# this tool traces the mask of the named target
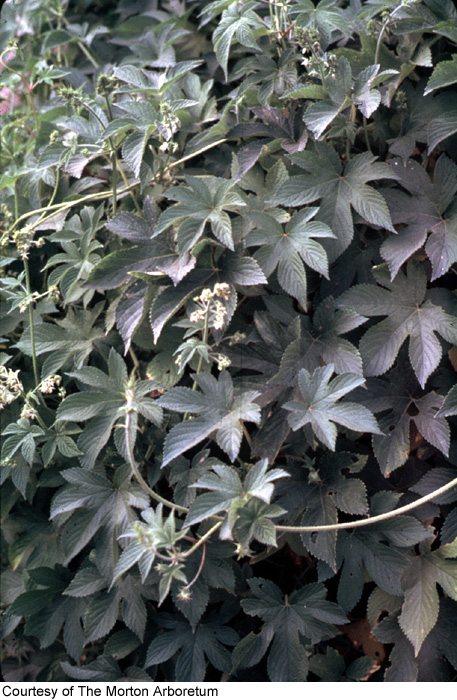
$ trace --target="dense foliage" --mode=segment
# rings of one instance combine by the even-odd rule
[[[2,453],[3,675],[10,680],[93,680],[450,681],[457,672],[457,293],[457,12],[452,0],[118,0],[6,0],[1,13],[1,192],[3,289],[1,355]]]

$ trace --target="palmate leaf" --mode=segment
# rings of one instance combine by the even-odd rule
[[[74,368],[79,369],[95,347],[102,347],[107,344],[106,334],[103,327],[95,323],[102,312],[104,303],[97,303],[92,309],[83,309],[76,307],[70,307],[66,317],[62,320],[57,320],[53,323],[44,322],[36,325],[34,329],[34,339],[35,355],[49,353],[42,366],[42,377],[44,378],[56,372],[67,362],[71,359]],[[22,335],[17,347],[27,355],[32,356],[33,353],[29,326]]]
[[[457,415],[457,386],[454,386],[447,394],[441,407],[436,415],[438,417],[442,416],[444,417]]]
[[[225,282],[231,286],[235,285],[252,286],[266,282],[265,276],[261,268],[255,259],[249,256],[245,256],[226,250],[218,260],[218,269],[208,268],[199,268],[192,270],[186,278],[176,286],[168,286],[157,295],[150,309],[149,318],[155,341],[160,337],[164,325],[193,297],[204,287],[211,287],[218,282]]]
[[[2,459],[9,459],[13,458],[19,450],[29,466],[33,463],[37,442],[42,442],[45,438],[45,432],[38,426],[31,424],[29,420],[21,417],[16,423],[11,423],[3,428],[3,435],[8,435],[9,437],[3,440],[1,450]]]
[[[363,681],[368,679],[379,667],[379,662],[374,658],[367,656],[363,656],[358,658],[347,667],[346,666],[343,656],[331,647],[327,647],[325,654],[315,654],[310,659],[309,666],[311,672],[321,678],[323,682],[348,681]]]
[[[286,225],[284,229],[271,215],[264,213],[253,213],[249,216],[256,223],[256,229],[250,232],[246,240],[247,246],[262,246],[254,255],[268,278],[276,268],[279,282],[283,289],[297,299],[305,309],[307,304],[307,281],[304,263],[324,276],[328,278],[328,266],[327,255],[323,247],[314,238],[336,238],[327,225],[317,221],[311,221],[317,212],[318,208],[306,208],[295,214]]]
[[[164,211],[159,218],[156,230],[156,236],[172,225],[178,225],[177,238],[177,247],[181,256],[191,251],[203,235],[206,222],[210,223],[212,232],[216,239],[227,248],[234,251],[231,220],[227,213],[232,211],[237,212],[239,208],[246,205],[234,188],[236,182],[212,176],[204,176],[198,177],[187,175],[186,180],[188,186],[177,186],[167,192],[167,198],[179,202]]]
[[[333,34],[340,36],[345,33],[350,34],[351,28],[341,8],[335,6],[334,0],[321,0],[316,4],[310,0],[297,0],[291,7],[289,11],[291,16],[295,19],[299,26],[317,28],[321,38],[322,48],[326,49],[332,38]]]
[[[386,682],[450,681],[452,677],[447,666],[443,662],[446,657],[453,668],[457,670],[457,644],[454,631],[457,624],[457,604],[451,598],[443,598],[440,603],[440,609],[438,619],[435,625],[424,641],[418,654],[415,656],[414,648],[410,641],[406,638],[398,622],[398,604],[391,614],[374,627],[373,633],[382,643],[394,645],[389,657],[390,664],[386,671],[385,678]]]
[[[229,671],[231,665],[229,652],[226,646],[234,646],[238,640],[238,635],[233,629],[225,625],[230,617],[222,612],[218,615],[209,615],[193,629],[189,622],[178,615],[161,614],[158,618],[158,622],[165,631],[154,639],[148,648],[145,664],[145,668],[162,663],[173,657],[179,652],[176,660],[175,671],[176,680],[181,682],[192,681],[203,681],[206,671],[206,658],[216,668],[220,671]]]
[[[159,426],[162,420],[162,410],[147,394],[158,385],[152,381],[133,381],[128,377],[126,364],[112,347],[108,361],[108,375],[95,367],[86,367],[69,375],[91,388],[90,390],[77,392],[66,397],[58,407],[57,421],[89,421],[78,439],[78,446],[82,453],[80,460],[84,468],[92,468],[99,453],[108,441],[114,425],[125,416],[127,409],[135,416],[132,426],[131,444],[134,445],[136,437],[136,417],[139,413]]]
[[[346,402],[338,403],[343,396],[366,382],[362,376],[350,373],[341,374],[331,380],[335,367],[331,364],[325,367],[317,368],[312,375],[304,369],[300,370],[298,377],[299,396],[294,400],[285,403],[282,407],[290,412],[288,419],[291,428],[295,431],[302,427],[310,426],[312,434],[331,450],[335,450],[337,431],[335,423],[356,431],[381,434],[373,414],[367,409],[359,404]]]
[[[235,391],[230,375],[224,370],[219,376],[218,380],[206,372],[195,375],[195,380],[203,393],[182,387],[172,388],[156,402],[158,406],[178,412],[196,414],[196,418],[182,422],[171,429],[165,440],[162,467],[172,460],[214,433],[216,442],[228,455],[233,462],[239,452],[243,433],[241,424],[245,421],[260,423],[260,407],[254,402],[260,393],[256,391]]]
[[[240,641],[233,653],[234,669],[252,666],[259,662],[270,646],[267,664],[269,679],[274,682],[297,682],[306,680],[308,673],[308,662],[303,643],[315,643],[332,637],[335,633],[335,624],[345,624],[346,618],[341,608],[336,604],[326,600],[326,590],[323,584],[317,583],[307,585],[288,596],[284,596],[280,589],[272,582],[261,578],[250,578],[248,582],[252,597],[245,598],[241,603],[243,609],[248,615],[260,617],[264,622],[262,630],[258,635],[251,634]]]
[[[117,470],[113,481],[109,481],[105,476],[93,473],[85,469],[72,468],[65,470],[65,479],[67,483],[56,492],[51,505],[51,518],[56,524],[63,519],[65,524],[60,531],[60,539],[66,562],[74,558],[97,533],[107,533],[107,539],[123,534],[138,517],[132,507],[145,508],[150,504],[140,486],[131,483],[131,476],[129,467],[122,467]],[[99,549],[96,545],[97,565],[108,582],[111,578],[115,562],[105,567],[99,559]],[[107,547],[101,536],[99,543],[100,548]],[[113,556],[112,548],[108,550],[108,556]],[[85,578],[77,583],[85,582]]]
[[[455,544],[445,546],[433,551],[430,550],[430,541],[421,546],[421,554],[406,568],[402,578],[402,585],[404,593],[404,601],[399,619],[399,623],[401,628],[414,647],[416,657],[419,652],[424,641],[437,622],[439,607],[439,598],[436,586],[440,585],[448,596],[457,601],[457,549]]]
[[[374,525],[371,532],[362,528],[356,529],[351,533],[342,532],[338,534],[337,549],[337,561],[341,568],[340,578],[338,586],[338,601],[346,611],[352,610],[361,598],[366,580],[366,573],[384,591],[392,595],[400,596],[402,592],[400,581],[400,577],[409,562],[406,549],[386,544],[386,537],[381,530],[374,532]],[[415,526],[413,541],[417,542],[429,535],[414,518],[409,518]]]
[[[354,329],[364,322],[364,318],[355,312],[336,310],[333,297],[327,297],[316,308],[311,322],[308,316],[299,319],[299,323],[294,323],[294,338],[287,347],[282,356],[280,370],[270,382],[295,383],[299,371],[303,368],[311,373],[323,363],[333,365],[337,373],[351,372],[362,375],[362,361],[356,346],[340,336]]]
[[[109,254],[95,266],[85,286],[94,289],[115,289],[129,279],[129,273],[138,271],[147,273],[151,275],[151,281],[155,280],[153,274],[157,276],[169,276],[175,286],[195,267],[195,258],[187,253],[180,256],[176,251],[169,235],[163,233],[152,239],[146,238],[141,241],[136,241],[137,245],[122,249]],[[136,216],[130,213],[130,217]]]
[[[423,95],[426,95],[437,89],[453,84],[457,82],[457,58],[455,55],[451,60],[445,61],[441,61],[435,68],[431,76],[430,77]]]
[[[375,189],[366,183],[374,180],[396,178],[391,168],[386,163],[377,163],[374,154],[366,153],[355,156],[344,170],[340,158],[331,146],[320,142],[315,142],[315,152],[309,150],[289,156],[294,163],[305,170],[308,174],[291,177],[277,188],[271,200],[272,203],[288,206],[298,206],[320,200],[320,207],[317,215],[319,220],[328,225],[336,236],[338,240],[323,243],[330,261],[335,260],[349,245],[353,237],[353,223],[351,207],[364,219],[375,228],[384,228],[395,233],[384,197]]]
[[[261,30],[261,34],[265,33],[265,25],[252,9],[257,6],[255,2],[248,2],[244,7],[232,2],[228,8],[223,11],[221,19],[216,29],[213,34],[213,41],[215,53],[217,60],[224,72],[226,80],[228,79],[227,69],[230,47],[235,39],[244,46],[255,50],[259,49],[254,32],[254,30]]]
[[[64,626],[63,640],[67,651],[75,661],[79,661],[83,648],[83,641],[82,618],[87,604],[86,601],[66,599],[62,595],[71,577],[70,572],[59,564],[53,568],[43,566],[28,570],[28,574],[35,585],[35,590],[30,590],[18,596],[10,609],[11,614],[27,617],[25,628],[26,633],[39,638],[41,648],[49,647],[53,643]]]
[[[160,274],[169,276],[175,286],[195,267],[196,259],[188,253],[181,256],[177,253],[175,244],[170,236],[165,233],[156,234],[156,222],[157,216],[156,205],[147,196],[144,206],[144,218],[129,212],[120,212],[105,225],[113,233],[135,245],[115,251],[104,258],[93,270],[86,284],[89,288],[106,289],[114,289],[129,279],[129,273],[140,271],[160,276]],[[151,276],[151,281],[155,278]]]
[[[356,455],[342,452],[331,454],[327,452],[313,465],[308,474],[300,467],[287,466],[292,479],[281,483],[278,489],[280,495],[277,502],[286,509],[288,522],[293,523],[297,522],[302,526],[335,524],[339,521],[338,510],[355,515],[365,515],[369,509],[365,484],[361,479],[355,478],[351,472],[357,468]],[[311,554],[327,564],[333,571],[337,571],[336,553],[337,531],[309,533],[303,533],[301,537],[304,545]],[[344,475],[343,471],[349,470],[350,479]],[[361,458],[361,464],[367,461]]]
[[[354,311],[367,317],[378,316],[389,317],[373,326],[364,334],[359,347],[363,359],[365,376],[377,376],[386,372],[393,364],[405,340],[409,337],[409,358],[420,385],[424,387],[428,378],[438,365],[442,354],[442,348],[435,333],[439,333],[448,342],[457,343],[457,318],[448,314],[440,307],[428,300],[424,301],[426,294],[426,276],[420,264],[409,260],[406,276],[401,271],[391,283],[385,264],[378,266],[373,273],[379,285],[356,285],[339,297],[336,302],[337,308]]]
[[[415,426],[424,439],[448,457],[450,446],[450,428],[445,418],[438,410],[443,403],[443,397],[434,392],[430,392],[424,395],[418,389],[413,376],[410,377],[404,363],[400,362],[398,367],[391,371],[386,379],[368,379],[366,391],[355,391],[351,398],[375,413],[383,413],[377,420],[385,435],[373,436],[372,440],[374,453],[385,476],[403,465],[409,457],[411,426]]]
[[[381,254],[388,264],[392,279],[394,279],[403,263],[424,245],[433,268],[432,281],[445,274],[453,263],[457,260],[457,208],[455,204],[455,195],[457,191],[457,165],[444,154],[438,160],[435,167],[432,182],[422,167],[414,160],[392,162],[392,169],[401,185],[412,194],[410,196],[397,189],[384,191],[394,224],[406,224],[398,234],[388,238],[381,247]]]
[[[227,513],[226,520],[222,527],[221,533],[224,538],[231,537],[232,528],[236,524],[241,509],[245,509],[241,525],[245,540],[250,531],[253,537],[257,531],[261,537],[260,541],[264,541],[265,537],[276,542],[270,519],[267,524],[267,518],[276,517],[285,512],[280,508],[262,509],[261,504],[255,504],[246,511],[245,506],[253,499],[269,505],[273,492],[273,481],[289,476],[283,469],[273,469],[268,471],[268,460],[262,460],[251,468],[243,483],[234,468],[221,464],[215,464],[211,466],[214,473],[210,472],[192,484],[192,488],[206,488],[210,492],[198,496],[191,505],[184,524],[189,526],[206,519],[222,511]]]
[[[320,100],[307,108],[304,117],[305,123],[313,133],[316,139],[319,139],[326,128],[335,118],[339,114],[351,104],[357,105],[364,116],[368,118],[376,111],[381,102],[381,93],[373,87],[398,71],[390,70],[379,73],[380,64],[370,65],[359,72],[357,78],[353,81],[350,63],[346,57],[342,55],[339,58],[334,77],[326,79],[325,86],[329,99]]]

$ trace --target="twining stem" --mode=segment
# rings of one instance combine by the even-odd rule
[[[112,190],[106,190],[105,192],[93,193],[65,203],[60,203],[36,209],[22,215],[10,226],[5,235],[9,235],[21,221],[25,220],[37,214],[41,214],[51,210],[54,212],[36,222],[30,225],[32,229],[39,223],[43,223],[52,218],[57,214],[61,213],[66,210],[83,203],[90,201],[95,201],[108,199],[112,196],[113,192]],[[118,191],[118,197],[128,192],[139,185],[139,182],[135,182]]]
[[[112,212],[113,218],[116,214],[117,202],[117,181],[116,160],[115,151],[111,139],[109,139],[109,142],[111,150],[112,177],[112,188],[113,192],[112,205]],[[107,107],[108,115],[111,122],[113,118],[111,107],[109,100],[108,95],[104,95]]]
[[[185,589],[190,589],[192,586],[198,579],[202,571],[206,556],[206,542],[204,542],[203,545],[202,555],[198,569],[194,577],[185,587]]]
[[[32,302],[28,306],[29,314],[30,336],[32,355],[32,362],[33,366],[34,380],[37,387],[40,384],[39,379],[36,355],[35,340],[34,331],[33,308]],[[25,273],[25,277],[27,293],[30,298],[32,293],[31,291],[30,274],[28,262],[27,258],[23,256],[23,262]]]
[[[35,132],[33,135],[36,137],[39,131],[39,123],[36,110],[33,99],[31,93],[31,89],[28,84],[25,78],[22,74],[10,67],[7,63],[3,62],[4,55],[15,50],[8,46],[0,55],[0,65],[5,68],[10,72],[18,76],[23,84],[25,88],[26,96],[33,113],[35,124]]]
[[[78,41],[77,44],[78,46],[92,64],[95,69],[99,68],[99,65],[91,53],[87,48],[82,41]]]
[[[117,168],[123,180],[126,187],[130,187],[130,184],[114,149],[114,153],[115,163]],[[132,189],[130,192],[131,197],[138,215],[140,216],[142,215],[142,211],[135,194]],[[111,138],[110,141],[110,146],[111,144]]]
[[[41,214],[50,210],[56,211],[40,220],[40,224],[54,217],[53,216],[73,207],[91,201],[97,201],[107,199],[113,196],[113,190],[111,189],[104,192],[89,194],[62,204],[61,203],[39,208],[22,215],[16,219],[6,232],[7,236],[13,231],[19,223],[37,214]],[[222,139],[211,143],[177,161],[169,164],[167,171],[208,150],[216,146],[226,142],[226,139]],[[132,191],[132,190],[140,185],[139,181],[129,184],[124,188],[118,190],[117,195],[118,199],[122,195]],[[154,177],[150,184],[156,181]],[[31,224],[32,228],[36,224]],[[124,182],[128,182],[125,178]]]
[[[131,422],[131,412],[127,410],[125,418],[125,437],[128,460],[133,473],[135,477],[146,493],[148,493],[154,500],[180,512],[187,513],[190,511],[186,508],[178,505],[164,498],[151,489],[142,476],[135,461],[130,438]]]
[[[390,15],[389,15],[382,26],[381,30],[378,36],[376,47],[374,60],[374,64],[378,64],[381,45],[382,39],[384,35],[384,33],[391,19]]]
[[[329,525],[305,526],[275,526],[276,531],[287,532],[294,532],[298,533],[327,531],[342,530],[362,527],[387,520],[412,510],[432,500],[445,493],[453,488],[457,487],[457,478],[428,494],[406,505],[391,511],[364,519],[348,522]]]
[[[112,548],[113,562],[114,566],[116,566],[118,562],[119,558],[119,548],[117,538],[118,540],[117,524],[114,525],[112,536]]]
[[[205,321],[202,342],[207,346],[209,327],[209,316],[211,300],[208,302],[205,317]],[[203,355],[200,355],[199,360],[197,367],[197,375],[201,371],[203,360]],[[193,392],[196,389],[198,381],[194,380],[192,388]]]
[[[111,152],[113,167],[113,180],[115,176],[115,169],[117,168],[126,186],[129,188],[130,184],[119,160],[116,151],[112,138],[109,136],[108,141]],[[96,112],[91,106],[84,102],[84,106],[95,118],[99,123],[103,129],[105,129],[105,125]],[[130,195],[137,212],[141,217],[142,212],[137,199],[133,191],[130,191]],[[108,106],[109,108],[108,113],[111,119],[112,118],[111,109],[108,101]],[[112,193],[114,199],[115,190],[115,186],[113,186]]]
[[[252,440],[248,431],[244,423],[241,423],[242,427],[243,433],[250,447],[252,448]]]
[[[187,558],[193,554],[206,540],[210,538],[213,533],[217,531],[222,524],[222,521],[219,521],[205,533],[189,550],[182,554],[183,557]]]

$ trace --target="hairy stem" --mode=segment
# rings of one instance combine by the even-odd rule
[[[306,526],[275,526],[276,531],[287,532],[295,532],[300,533],[326,531],[342,530],[362,527],[387,520],[412,510],[432,500],[445,493],[453,488],[457,487],[457,478],[423,497],[420,498],[409,504],[391,511],[363,519],[349,522],[330,525]]]
[[[35,125],[35,133],[33,133],[33,136],[37,137],[39,130],[39,124],[36,110],[32,95],[31,90],[24,76],[20,73],[12,68],[2,61],[5,54],[15,50],[8,46],[0,55],[0,65],[5,68],[10,72],[18,76],[23,84],[25,88],[26,95],[34,117]]]
[[[35,340],[34,331],[33,308],[32,303],[29,303],[28,308],[29,314],[30,336],[32,355],[32,359],[34,379],[36,386],[38,386],[40,382],[39,379],[36,355]],[[29,267],[27,258],[23,256],[23,263],[25,272],[25,276],[26,286],[28,296],[31,296],[32,292],[31,290],[30,275]]]
[[[213,533],[217,531],[218,528],[222,525],[222,521],[218,521],[215,525],[208,530],[193,546],[182,555],[187,558],[193,554],[206,540],[210,538]]]
[[[382,26],[382,27],[377,40],[375,53],[374,60],[374,64],[378,64],[381,45],[382,40],[384,35],[384,33],[391,19],[389,15]]]
[[[156,501],[172,509],[185,513],[189,512],[187,508],[178,505],[162,497],[152,490],[142,476],[135,461],[133,450],[130,439],[131,415],[130,411],[127,411],[125,421],[125,437],[128,460],[133,473],[136,479],[146,493],[147,493]]]

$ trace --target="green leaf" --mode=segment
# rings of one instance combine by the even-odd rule
[[[409,337],[409,355],[413,369],[421,386],[424,387],[429,376],[437,367],[442,354],[441,346],[435,334],[437,332],[446,340],[452,343],[457,341],[457,324],[455,318],[430,301],[424,301],[426,290],[426,275],[419,263],[409,261],[406,276],[401,271],[393,282],[389,280],[384,265],[376,268],[375,275],[379,285],[358,285],[343,294],[336,302],[338,308],[354,311],[368,317],[381,315],[389,317],[373,326],[366,332],[361,341],[360,348],[364,364],[364,370],[367,376],[377,376],[386,372],[393,364],[404,341]]]
[[[73,373],[70,375],[94,389],[89,391],[81,391],[66,397],[58,407],[57,421],[81,421],[91,419],[79,437],[78,446],[82,452],[81,463],[88,468],[92,467],[100,451],[109,439],[113,426],[123,418],[127,409],[133,414],[146,412],[149,419],[159,426],[162,420],[162,409],[146,395],[157,386],[154,382],[146,381],[132,382],[128,377],[125,363],[115,350],[111,349],[108,362],[109,375],[95,368],[87,367]],[[136,426],[134,432],[132,447],[135,441]]]
[[[189,526],[208,518],[217,513],[225,511],[229,514],[225,528],[228,536],[240,509],[252,499],[269,504],[273,493],[273,482],[288,475],[285,471],[278,469],[267,471],[268,465],[267,460],[260,460],[248,473],[243,483],[234,469],[223,464],[215,464],[211,466],[214,473],[210,472],[192,484],[193,488],[207,488],[210,492],[197,497],[191,505],[184,524]],[[264,509],[259,505],[254,505],[244,514],[244,520],[250,517],[254,519],[248,527],[254,528],[257,513],[259,519],[271,534],[271,528],[265,521],[267,517],[275,517],[281,514],[281,509]]]
[[[425,551],[419,556],[415,558],[405,571],[402,578],[402,585],[405,598],[399,620],[401,628],[414,647],[416,656],[419,652],[424,641],[437,622],[439,609],[439,599],[436,584],[440,584],[448,595],[457,600],[457,562],[451,561],[448,557],[455,558],[452,552],[448,552],[446,546],[434,551]]]
[[[382,590],[392,595],[400,596],[402,591],[400,583],[400,578],[409,561],[405,553],[394,546],[385,545],[386,536],[381,532],[371,531],[360,528],[349,534],[342,532],[338,534],[337,551],[337,561],[343,561],[338,588],[338,601],[346,611],[352,610],[361,598],[366,578],[365,571]],[[427,534],[423,529],[420,537]]]
[[[435,167],[433,182],[431,182],[422,167],[412,159],[405,162],[394,161],[391,168],[397,176],[398,182],[413,195],[411,196],[397,190],[385,192],[394,224],[406,224],[398,234],[388,238],[381,247],[381,254],[388,264],[393,280],[401,267],[417,250],[424,246],[433,268],[432,281],[445,274],[457,259],[457,210],[454,202],[457,189],[457,167],[444,153],[438,160]]]
[[[352,207],[370,224],[376,228],[383,228],[394,232],[388,208],[383,196],[376,189],[365,183],[375,180],[396,177],[386,163],[376,163],[376,157],[369,153],[357,154],[345,168],[344,174],[340,158],[330,145],[318,142],[315,146],[316,152],[308,151],[289,156],[294,163],[305,170],[308,174],[291,177],[277,188],[270,202],[289,206],[298,206],[321,200],[317,218],[329,226],[338,240],[325,242],[324,246],[331,261],[335,260],[349,245],[353,237]]]
[[[244,599],[241,604],[243,609],[248,615],[261,617],[266,622],[257,638],[251,636],[242,640],[233,652],[238,667],[249,667],[258,662],[271,644],[267,664],[269,679],[274,682],[294,682],[307,680],[308,666],[302,638],[312,643],[328,638],[333,634],[334,624],[343,624],[346,620],[343,612],[339,606],[325,600],[326,590],[323,584],[310,584],[285,597],[274,583],[260,578],[251,578],[248,582],[252,597]],[[254,643],[258,652],[251,653]]]
[[[436,147],[441,142],[457,132],[457,110],[450,110],[431,120],[428,127],[428,153],[430,154]]]
[[[335,32],[340,35],[351,31],[350,25],[347,21],[342,9],[338,7],[334,3],[327,0],[321,0],[316,4],[309,0],[298,0],[293,5],[290,12],[300,26],[316,28],[319,32],[324,50],[332,39],[333,33]]]
[[[246,47],[258,50],[258,47],[254,33],[254,29],[265,31],[264,24],[251,8],[251,4],[246,7],[236,5],[232,3],[223,11],[221,19],[216,29],[213,34],[213,41],[215,53],[217,60],[224,72],[226,80],[228,79],[227,68],[231,43],[236,40]]]
[[[283,353],[279,371],[272,380],[272,384],[280,381],[294,386],[299,372],[302,367],[311,373],[323,363],[333,364],[336,372],[341,373],[348,372],[362,374],[362,360],[357,348],[351,343],[340,336],[364,323],[364,317],[350,311],[335,310],[335,300],[331,297],[327,297],[315,308],[312,323],[308,317],[301,318],[299,324],[295,324],[294,331],[294,338]]]
[[[331,364],[326,367],[316,369],[312,375],[304,369],[299,370],[298,381],[300,396],[295,400],[287,402],[282,407],[291,412],[287,420],[294,431],[309,424],[315,436],[331,450],[335,449],[337,433],[335,423],[342,425],[352,430],[365,431],[377,434],[382,434],[371,412],[357,404],[347,402],[337,403],[343,396],[364,383],[364,379],[359,375],[347,373],[338,376],[330,380],[335,368]]]
[[[347,469],[351,472],[354,465],[354,454],[340,452],[335,454],[326,453],[312,465],[306,465],[310,471],[305,476],[303,468],[290,468],[292,482],[285,482],[288,488],[281,487],[281,496],[279,503],[295,521],[297,516],[301,516],[300,526],[330,525],[338,523],[338,508],[346,513],[364,515],[369,511],[365,484],[357,478],[346,478],[343,471]],[[301,539],[306,548],[312,555],[325,562],[334,572],[338,570],[336,558],[337,531],[325,531],[308,534],[303,532]]]
[[[118,614],[120,599],[118,591],[110,591],[112,592],[103,593],[92,599],[89,604],[84,619],[84,625],[85,639],[86,643],[96,640],[106,635],[114,626],[116,622]]]
[[[453,84],[457,82],[457,58],[455,55],[451,60],[441,61],[435,68],[429,79],[424,92],[424,96],[437,89]]]
[[[176,678],[179,682],[194,681],[200,681],[204,679],[206,670],[205,657],[220,671],[230,671],[230,654],[225,646],[233,646],[239,640],[236,632],[223,624],[228,620],[224,614],[216,617],[209,617],[201,623],[193,630],[188,622],[181,619],[177,616],[165,615],[160,616],[161,627],[166,630],[153,640],[148,649],[144,668],[164,662],[179,653],[176,662],[175,670]]]
[[[234,189],[235,181],[211,176],[198,177],[187,175],[186,180],[189,186],[177,186],[167,192],[167,197],[179,203],[164,210],[159,219],[156,234],[163,232],[171,225],[178,225],[177,239],[179,252],[181,256],[191,251],[203,235],[206,222],[210,222],[213,235],[229,249],[234,250],[231,221],[226,211],[238,211],[239,207],[245,206],[244,202]]]
[[[121,659],[126,657],[133,651],[139,647],[141,643],[137,636],[127,629],[123,629],[112,634],[105,645],[104,650],[104,656],[110,656],[116,659]]]
[[[260,423],[260,407],[253,402],[259,394],[254,391],[241,392],[235,391],[230,375],[224,370],[217,380],[208,373],[200,373],[194,378],[203,393],[183,388],[172,388],[156,402],[158,406],[184,413],[198,414],[197,418],[182,422],[171,429],[166,438],[164,446],[163,467],[173,459],[199,443],[214,432],[216,442],[229,456],[232,461],[237,457],[240,448],[242,437],[242,423],[246,421]]]
[[[443,403],[436,415],[437,417],[442,416],[444,417],[449,416],[457,415],[457,388],[455,385],[448,393],[445,398]]]
[[[328,226],[317,221],[310,221],[317,212],[317,208],[308,208],[294,214],[284,229],[270,214],[251,213],[250,217],[256,223],[256,227],[247,237],[247,246],[263,246],[254,254],[267,277],[277,268],[278,280],[282,288],[297,299],[305,309],[307,304],[307,281],[304,263],[328,278],[328,265],[326,251],[313,238],[331,238],[335,237]]]
[[[341,111],[342,105],[328,100],[322,100],[309,106],[306,111],[304,116],[304,120],[307,126],[312,132],[315,138],[319,139],[322,134],[327,127]]]

